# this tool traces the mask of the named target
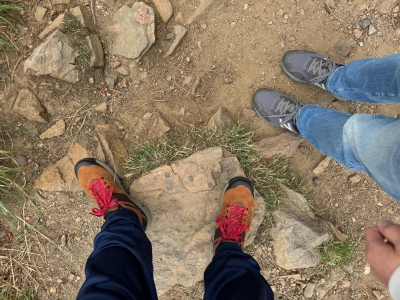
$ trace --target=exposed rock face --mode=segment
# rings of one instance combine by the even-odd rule
[[[276,263],[281,267],[285,269],[308,268],[316,266],[319,262],[319,257],[315,248],[332,237],[330,232],[325,224],[317,220],[314,216],[305,198],[301,195],[285,187],[288,196],[280,205],[279,211],[272,212],[277,226],[271,230],[271,235],[274,240],[274,251],[276,258]]]
[[[35,121],[41,123],[48,123],[47,116],[44,109],[36,97],[30,89],[21,89],[17,96],[13,107],[13,111],[28,119],[28,120]]]
[[[76,83],[78,80],[78,71],[74,65],[77,52],[70,37],[57,30],[53,33],[40,45],[35,49],[30,57],[25,61],[24,68],[24,73],[29,69],[34,71],[36,75],[49,75],[52,77],[60,79],[72,83]]]
[[[225,128],[231,128],[235,126],[235,124],[231,115],[226,109],[220,107],[217,111],[210,119],[207,125],[207,128],[215,132],[220,132]]]
[[[276,155],[289,157],[293,155],[294,152],[302,141],[302,138],[289,132],[285,132],[277,136],[263,139],[257,143],[258,152],[260,156],[268,158]]]
[[[69,150],[68,155],[64,157],[58,161],[54,164],[45,169],[39,177],[35,180],[34,185],[34,189],[38,189],[51,192],[58,191],[80,191],[81,188],[76,178],[74,171],[74,166],[76,162],[83,158],[90,157],[88,150],[78,143],[75,143]]]
[[[117,174],[121,177],[123,176],[123,167],[124,159],[127,155],[127,151],[125,147],[119,137],[121,135],[119,129],[114,125],[96,125],[96,131],[101,142],[106,158],[106,162],[114,169]]]
[[[173,13],[173,9],[172,5],[169,0],[152,0],[164,23],[167,23],[168,21],[171,17]]]
[[[40,135],[41,140],[42,139],[47,139],[59,136],[65,133],[65,123],[63,120],[59,120],[52,126]]]
[[[112,48],[112,52],[115,54],[134,59],[139,59],[152,45],[155,41],[155,34],[154,11],[153,9],[142,2],[135,2],[131,9],[127,6],[121,7],[114,15],[114,28],[116,35]]]
[[[243,176],[244,174],[236,157],[223,158],[222,147],[214,147],[200,151],[185,159],[176,161],[170,166],[164,165],[133,181],[130,188],[131,195],[146,205],[152,213],[153,222],[146,232],[153,245],[153,257],[155,281],[159,295],[164,293],[177,283],[187,287],[203,279],[203,272],[212,258],[211,243],[216,226],[215,219],[219,213],[219,207],[220,195],[226,183],[234,176]],[[261,196],[257,192],[253,221],[245,243],[247,245],[253,241],[258,228],[265,215],[265,204]]]
[[[164,57],[167,57],[172,54],[180,43],[183,38],[186,34],[187,33],[187,29],[184,26],[177,24],[175,25],[174,26],[174,32],[175,38],[173,42],[170,46],[167,52]]]

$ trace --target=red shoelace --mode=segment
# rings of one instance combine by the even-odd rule
[[[118,203],[117,199],[113,198],[113,194],[114,188],[112,185],[108,185],[104,183],[103,182],[103,178],[101,177],[89,186],[89,190],[93,195],[96,199],[97,205],[98,203],[99,208],[92,208],[91,214],[95,215],[96,216],[104,216],[105,212],[111,207],[117,205],[118,205]]]
[[[243,247],[242,238],[241,234],[250,227],[242,224],[244,216],[245,210],[246,212],[248,208],[227,205],[229,209],[230,207],[230,211],[227,216],[220,216],[216,218],[216,222],[220,228],[222,236],[219,240],[221,241],[226,240],[233,240],[238,243]]]

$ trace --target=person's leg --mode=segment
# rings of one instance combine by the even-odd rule
[[[274,300],[274,295],[269,285],[260,272],[260,268],[258,264],[250,255],[243,252],[242,249],[245,236],[250,226],[254,209],[254,190],[249,180],[243,177],[236,177],[231,179],[222,193],[220,213],[216,220],[218,226],[215,232],[214,241],[214,256],[212,261],[207,268],[204,275],[205,294],[204,299],[209,300],[217,300],[228,299],[245,300],[249,299],[260,300]]]
[[[351,115],[320,107],[316,105],[306,105],[300,109],[297,115],[296,125],[302,137],[306,139],[321,152],[333,158],[351,170],[357,170],[365,172],[372,178],[390,195],[400,202],[400,119],[378,115],[359,114]]]
[[[333,62],[330,58],[314,52],[302,50],[291,50],[286,52],[282,60],[282,66],[287,75],[296,81],[300,82],[313,84],[322,88],[330,92],[341,100],[353,100],[362,102],[379,103],[400,103],[400,53],[395,54],[379,58],[372,58],[353,61],[343,66]]]
[[[75,172],[83,189],[99,207],[92,209],[92,215],[103,216],[106,220],[100,232],[96,237],[94,243],[94,250],[88,259],[85,269],[86,279],[76,299],[94,300],[103,299],[157,299],[153,276],[152,255],[151,244],[144,231],[151,222],[150,212],[142,204],[128,196],[114,171],[102,163],[94,159],[87,158],[78,162],[75,167]]]
[[[400,53],[391,55],[380,58],[372,58],[352,61],[344,66],[338,68],[331,74],[327,80],[327,90],[338,97],[362,102],[379,103],[400,103]]]
[[[400,119],[376,115],[352,115],[323,108],[313,104],[304,106],[287,96],[278,92],[266,89],[260,89],[253,95],[253,106],[258,115],[264,122],[285,128],[299,134],[320,151],[352,170],[364,171],[371,177],[392,197],[400,201],[400,138]]]

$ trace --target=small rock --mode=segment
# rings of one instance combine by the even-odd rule
[[[346,281],[342,284],[342,288],[349,288],[351,285],[352,284],[348,281]]]
[[[168,35],[167,33],[166,39],[169,40],[175,37],[175,34],[173,33],[169,33]]]
[[[310,154],[310,150],[307,148],[303,146],[301,146],[298,148],[300,152],[304,155],[308,156]]]
[[[207,25],[204,23],[203,22],[200,26],[205,32],[207,29]]]
[[[43,75],[49,75],[52,77],[57,78],[72,83],[76,83],[78,80],[78,71],[75,65],[75,61],[77,54],[73,39],[70,35],[64,34],[57,30],[49,36],[46,39],[43,43],[39,45],[25,61],[24,66],[24,72],[30,69],[34,72],[36,76]]]
[[[44,109],[36,97],[30,89],[21,89],[18,94],[14,103],[13,110],[15,112],[28,119],[28,120],[35,121],[41,123],[48,123],[47,119],[47,115]]]
[[[68,277],[68,278],[71,282],[74,278],[76,276],[72,273],[70,273]]]
[[[139,60],[155,42],[155,25],[154,10],[142,2],[135,2],[131,8],[124,6],[117,10],[113,17],[115,34],[114,41],[112,45],[112,53],[136,60]]]
[[[170,130],[170,125],[166,122],[168,121],[164,120],[160,115],[156,123],[150,129],[148,133],[148,136],[149,140],[156,140],[160,138],[166,133]]]
[[[90,84],[94,84],[95,81],[93,77],[91,77],[88,79],[89,83]]]
[[[375,24],[378,23],[378,19],[374,18],[371,18],[370,21],[371,24]]]
[[[23,156],[19,155],[15,157],[14,158],[16,162],[17,162],[18,166],[23,167],[27,165],[28,163],[27,159]]]
[[[67,238],[65,234],[63,234],[60,239],[61,245],[60,243],[61,247],[65,247],[67,243]]]
[[[351,183],[355,184],[361,181],[362,178],[361,177],[359,174],[354,174],[356,175],[349,176],[348,178]]]
[[[308,299],[312,297],[315,289],[315,283],[311,283],[311,282],[307,284],[304,291],[304,297]]]
[[[398,13],[400,10],[400,6],[395,6],[392,11],[394,12],[392,13]]]
[[[288,14],[284,14],[283,16],[284,17],[282,18],[287,20],[289,17],[289,15]]]
[[[117,78],[116,76],[106,76],[105,78],[105,82],[107,86],[110,90],[113,90],[115,86]]]
[[[284,12],[282,8],[281,8],[277,11],[276,15],[277,17],[282,18],[284,14]]]
[[[129,70],[124,66],[121,66],[117,68],[116,71],[120,74],[124,76],[129,76],[130,74]]]
[[[381,292],[377,290],[373,290],[373,293],[378,300],[380,300],[384,298],[384,294],[383,296]]]
[[[179,112],[178,114],[182,116],[184,116],[185,112],[185,108],[183,107],[182,107]]]
[[[215,132],[220,132],[225,128],[232,128],[235,124],[231,115],[227,110],[221,107],[220,107],[215,114],[211,117],[209,121],[208,120],[207,128]]]
[[[374,25],[370,25],[368,31],[368,35],[370,36],[377,32],[377,30]]]
[[[315,186],[319,186],[321,183],[321,179],[319,177],[315,177],[314,179],[313,177],[313,182]]]
[[[52,294],[56,293],[57,289],[55,288],[57,287],[51,286],[49,290],[49,293]]]
[[[99,68],[104,66],[104,54],[102,46],[99,38],[97,34],[93,34],[85,37],[91,53],[90,60],[90,66],[93,67],[99,67]]]
[[[298,147],[302,140],[299,136],[294,135],[289,132],[285,132],[273,137],[268,137],[263,139],[257,143],[258,152],[261,157],[268,158],[275,156],[284,156],[288,157],[292,156],[294,152]]]
[[[243,10],[247,10],[249,6],[247,3],[245,4],[244,5]]]
[[[61,284],[63,281],[61,279],[57,279],[56,283],[57,281],[57,284]]]
[[[196,76],[195,82],[194,83],[191,88],[191,92],[194,96],[195,95],[198,87],[200,83],[200,76]]]
[[[47,10],[47,8],[39,6],[37,6],[35,13],[35,18],[38,22],[42,22],[43,19],[45,14],[46,14]]]
[[[243,116],[247,118],[252,118],[256,116],[256,114],[254,110],[250,109],[244,108],[242,114],[243,112]]]
[[[114,69],[121,65],[122,64],[118,61],[111,61],[110,60],[109,65],[112,69]]]
[[[300,12],[299,10],[300,15],[304,15],[305,12],[304,9],[300,9]]]
[[[390,215],[394,215],[395,212],[391,209],[390,208],[387,210]]]
[[[364,275],[366,275],[370,274],[371,269],[369,264],[366,264],[364,270]]]
[[[362,35],[362,31],[358,29],[354,29],[353,31],[353,35],[356,39],[360,39]]]
[[[65,123],[62,119],[58,121],[52,126],[40,135],[40,139],[48,139],[59,136],[65,133]]]
[[[80,160],[84,158],[91,157],[91,156],[88,150],[80,144],[78,143],[74,143],[71,147],[68,152],[68,157],[72,160],[73,164],[75,164]]]
[[[352,37],[350,37],[343,40],[338,43],[333,47],[336,53],[342,57],[345,58],[349,56],[356,45],[356,43]]]
[[[331,160],[331,158],[330,157],[326,157],[325,159],[321,161],[313,171],[314,174],[319,174],[323,172],[328,166]]]
[[[172,5],[169,0],[152,0],[164,23],[167,23],[168,21],[171,17],[173,13],[173,9]]]
[[[233,80],[229,77],[225,77],[224,80],[224,84],[229,84],[233,82]]]
[[[146,113],[143,117],[144,120],[150,119],[152,117],[152,113],[148,113],[150,112]]]
[[[367,19],[365,19],[361,21],[360,24],[361,28],[364,30],[370,25],[370,21]]]
[[[98,111],[104,113],[107,111],[107,102],[102,102],[102,103],[95,107],[95,111]]]
[[[380,31],[378,31],[376,35],[378,37],[380,37],[384,34]]]
[[[58,28],[59,28],[62,23],[63,23],[64,19],[64,14],[60,14],[57,18],[52,21],[50,25],[45,28],[38,36],[41,39],[45,38],[48,35]]]
[[[174,26],[174,30],[175,38],[173,42],[170,46],[164,57],[167,57],[173,53],[183,38],[186,34],[187,33],[187,29],[184,26],[177,24],[175,25]]]

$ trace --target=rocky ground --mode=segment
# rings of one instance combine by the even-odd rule
[[[397,203],[364,174],[349,171],[334,161],[324,160],[324,156],[307,143],[277,128],[265,124],[256,117],[251,105],[251,96],[258,87],[272,88],[290,95],[295,94],[304,103],[316,103],[346,112],[376,113],[399,117],[400,107],[395,105],[368,105],[355,102],[342,102],[316,87],[292,82],[281,69],[281,57],[289,49],[304,49],[316,51],[329,56],[341,64],[360,58],[383,56],[397,51],[400,37],[399,3],[395,0],[348,1],[344,0],[238,1],[184,0],[137,2],[130,0],[44,0],[40,1],[24,1],[23,24],[18,25],[21,35],[16,36],[18,51],[8,50],[0,53],[0,72],[4,89],[0,93],[1,114],[6,116],[4,125],[12,131],[13,148],[21,151],[16,160],[23,168],[27,186],[35,197],[34,201],[41,213],[36,227],[53,240],[54,244],[42,238],[33,248],[42,254],[32,258],[33,276],[39,285],[38,299],[73,299],[84,280],[84,266],[102,222],[88,214],[92,206],[79,187],[72,171],[73,165],[81,156],[92,155],[113,164],[122,177],[125,173],[123,162],[135,145],[157,140],[170,130],[184,136],[193,125],[205,125],[218,109],[224,108],[237,120],[251,126],[260,142],[260,154],[267,156],[275,154],[289,156],[294,173],[313,191],[309,200],[314,214],[299,200],[299,213],[307,215],[315,222],[313,214],[331,223],[357,246],[348,274],[341,271],[322,274],[315,269],[285,264],[277,252],[276,238],[277,216],[288,216],[284,206],[272,216],[268,214],[264,223],[269,228],[261,236],[261,243],[249,249],[260,264],[278,299],[389,299],[387,292],[371,275],[363,253],[363,231],[382,217],[400,222],[400,210]],[[193,287],[175,286],[159,298],[165,299],[196,299],[202,296],[201,283]],[[27,223],[36,221],[36,213],[31,207],[14,207]],[[179,284],[188,285],[198,278],[206,258],[202,257],[192,278],[182,276]],[[131,179],[123,182],[129,187]]]

